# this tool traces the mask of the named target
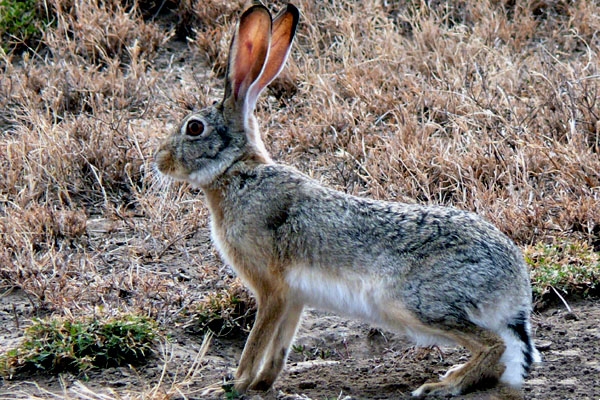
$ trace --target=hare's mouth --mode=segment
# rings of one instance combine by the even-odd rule
[[[158,149],[160,150],[155,155],[155,166],[159,173],[179,181],[186,181],[192,184],[192,185],[202,187],[210,183],[221,172],[221,167],[220,162],[214,165],[211,163],[202,162],[203,165],[191,171],[179,162],[177,160],[170,151]]]

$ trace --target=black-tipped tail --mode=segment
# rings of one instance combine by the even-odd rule
[[[523,344],[523,371],[523,378],[525,378],[530,369],[533,362],[539,361],[539,355],[533,343],[530,333],[528,318],[528,313],[521,311],[516,317],[512,323],[507,326]]]

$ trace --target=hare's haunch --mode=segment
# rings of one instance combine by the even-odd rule
[[[255,4],[243,13],[232,40],[223,101],[186,117],[177,132],[163,142],[156,154],[156,163],[161,173],[202,187],[210,210],[212,239],[223,257],[257,297],[258,313],[236,372],[236,389],[241,392],[249,389],[268,389],[280,374],[305,306],[328,309],[406,334],[420,344],[455,343],[465,347],[473,354],[465,365],[452,368],[440,382],[425,384],[412,393],[417,396],[429,394],[458,394],[485,379],[496,378],[513,387],[520,386],[531,364],[540,359],[530,336],[531,290],[528,271],[520,250],[499,230],[475,214],[451,208],[413,205],[377,201],[352,196],[326,188],[293,168],[274,163],[265,149],[253,112],[259,94],[281,71],[289,54],[300,13],[290,4],[273,19],[265,6]]]

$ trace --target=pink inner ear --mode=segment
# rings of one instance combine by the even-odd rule
[[[251,84],[257,79],[261,72],[269,51],[271,26],[271,17],[267,10],[263,7],[257,7],[250,10],[242,16],[231,50],[230,59],[230,81],[232,85],[234,100],[238,102],[244,99]]]
[[[271,41],[267,62],[258,81],[250,88],[251,92],[248,96],[250,102],[255,102],[263,89],[267,87],[272,80],[276,78],[284,66],[292,44],[299,16],[298,11],[294,6],[288,5],[273,21]],[[252,109],[254,104],[251,104]]]

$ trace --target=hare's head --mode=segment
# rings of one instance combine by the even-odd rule
[[[199,186],[207,186],[237,161],[244,160],[266,163],[270,162],[270,158],[262,142],[257,122],[253,114],[257,99],[262,91],[279,73],[284,65],[290,50],[299,16],[298,10],[291,3],[273,19],[267,9],[263,5],[255,4],[243,13],[233,37],[230,48],[228,67],[225,79],[225,92],[223,100],[215,105],[189,115],[185,118],[177,131],[164,141],[155,155],[155,161],[160,172],[179,180],[184,180]]]

